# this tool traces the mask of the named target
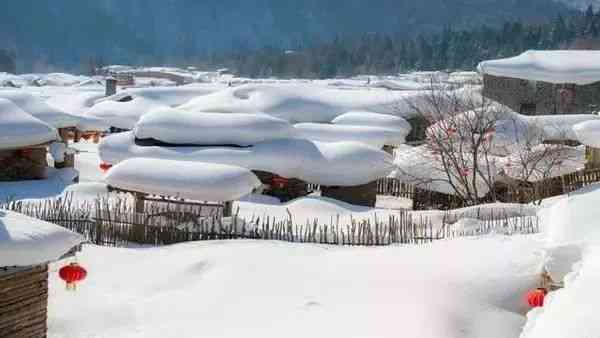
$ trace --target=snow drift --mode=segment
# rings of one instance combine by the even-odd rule
[[[58,139],[58,135],[56,130],[45,123],[22,110],[11,101],[4,99],[0,99],[0,149],[12,149],[47,143]]]

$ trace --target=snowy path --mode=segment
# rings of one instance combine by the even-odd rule
[[[278,242],[235,241],[194,243],[150,249],[120,249],[86,246],[79,260],[89,271],[88,280],[81,285],[77,293],[67,293],[56,275],[57,266],[52,267],[50,282],[49,338],[80,337],[264,337],[413,337],[428,338],[477,337],[498,338],[517,337],[525,321],[521,295],[534,284],[538,266],[539,236],[502,236],[445,241],[419,247],[353,248],[287,244]]]

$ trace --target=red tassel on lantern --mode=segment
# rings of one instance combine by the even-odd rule
[[[526,295],[526,300],[529,306],[533,308],[536,307],[543,307],[544,303],[544,300],[547,293],[547,290],[544,288],[536,288],[538,289],[528,291]]]
[[[112,166],[111,164],[105,162],[101,162],[99,166],[100,168],[103,172],[107,172]]]
[[[66,286],[67,290],[71,290],[72,291],[76,290],[77,283],[85,279],[87,275],[87,271],[77,263],[72,263],[68,265],[63,267],[59,271],[59,277],[66,282]]]

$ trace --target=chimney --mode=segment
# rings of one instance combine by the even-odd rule
[[[107,97],[116,94],[117,88],[117,80],[113,77],[109,77],[107,78],[106,79],[106,90],[105,94]]]

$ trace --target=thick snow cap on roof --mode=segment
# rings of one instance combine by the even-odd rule
[[[185,110],[197,112],[246,113],[263,113],[287,120],[293,123],[308,122],[330,122],[339,115],[352,110],[365,110],[402,116],[411,116],[416,114],[405,99],[416,98],[424,92],[414,91],[357,90],[345,90],[330,88],[318,85],[302,84],[280,84],[276,85],[264,84],[249,84],[224,90],[208,95],[196,98],[180,107]]]
[[[99,155],[103,161],[113,164],[132,158],[140,157],[227,164],[243,167],[252,170],[259,170],[273,173],[283,177],[299,179],[311,183],[332,186],[351,186],[365,184],[387,175],[393,170],[393,158],[385,152],[363,144],[354,142],[320,143],[302,139],[283,139],[263,142],[247,148],[225,147],[173,147],[141,146],[135,145],[135,135],[131,132],[112,135],[103,139],[99,147]]]
[[[154,101],[160,104],[173,107],[181,105],[197,97],[213,93],[223,88],[225,86],[213,84],[191,84],[187,85],[174,87],[169,86],[165,87],[133,88],[120,91],[116,94],[99,100],[96,103],[107,101],[118,101],[128,97],[135,98],[142,98]]]
[[[210,163],[178,161],[172,160],[141,158],[133,158],[120,163],[111,169],[105,177],[106,182],[111,186],[126,190],[184,198],[203,201],[232,201],[249,194],[256,188],[260,187],[261,183],[255,175],[248,169],[229,165]]]
[[[11,101],[0,98],[0,149],[13,149],[47,143],[58,139],[57,131],[45,123],[22,110]]]
[[[553,83],[569,83],[581,85],[589,84],[600,81],[600,51],[566,50],[540,51],[530,50],[520,55],[513,57],[495,60],[491,60],[482,62],[478,65],[479,72],[490,75]]]
[[[15,90],[0,90],[0,98],[8,99],[23,110],[51,126],[57,128],[76,127],[80,120],[77,116],[69,114],[47,104],[42,100],[26,92]]]
[[[402,130],[381,127],[369,126],[344,125],[332,124],[309,123],[302,123],[294,125],[297,137],[322,142],[337,142],[352,141],[367,144],[379,148],[385,145],[393,145],[404,144],[406,133]]]
[[[392,129],[404,130],[407,135],[409,134],[412,128],[410,124],[403,117],[386,114],[382,114],[366,111],[354,110],[343,114],[335,118],[331,123],[340,125],[355,126],[380,127]]]
[[[291,137],[295,131],[288,121],[262,114],[233,114],[190,112],[167,107],[154,110],[141,117],[134,130],[135,136],[139,139],[153,139],[172,144],[219,145],[232,145],[247,146],[266,141]]]
[[[575,133],[577,141],[581,142],[581,143],[591,147],[600,148],[600,120],[594,120],[590,121],[582,122],[573,126],[573,132]]]
[[[167,106],[157,101],[151,100],[141,97],[137,97],[130,101],[123,102],[107,100],[96,104],[87,111],[84,116],[103,120],[110,126],[128,130],[133,129],[135,125],[143,115],[154,109],[163,108],[167,108]]]
[[[84,241],[83,237],[61,227],[16,213],[0,209],[0,267],[27,266],[41,264],[53,261],[59,258],[65,254],[71,249]]]

